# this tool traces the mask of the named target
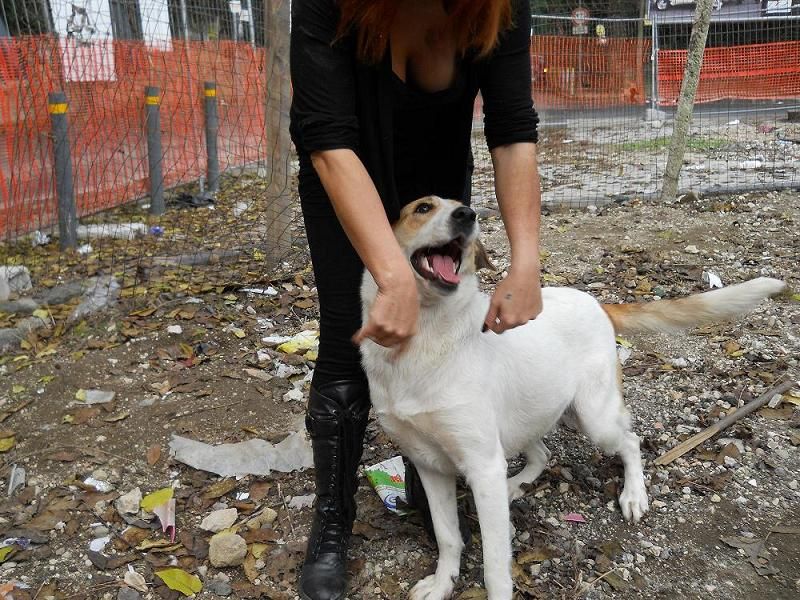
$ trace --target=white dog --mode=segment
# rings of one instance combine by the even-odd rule
[[[417,273],[421,310],[418,333],[402,356],[367,339],[361,347],[373,405],[382,426],[416,465],[428,497],[439,553],[436,572],[417,583],[410,593],[413,600],[437,600],[450,597],[459,571],[462,544],[457,516],[456,475],[462,473],[473,492],[483,542],[484,574],[489,600],[510,600],[512,593],[509,501],[522,496],[521,484],[534,481],[546,466],[549,453],[542,440],[569,408],[574,412],[584,432],[605,452],[619,454],[624,464],[624,488],[618,500],[625,519],[638,521],[648,509],[638,438],[630,429],[630,419],[621,395],[621,371],[615,347],[615,332],[642,330],[670,331],[741,314],[768,296],[784,290],[785,284],[775,279],[761,278],[688,298],[639,304],[601,306],[591,295],[569,288],[544,288],[542,312],[535,320],[499,335],[481,332],[490,299],[479,291],[476,270],[490,264],[479,241],[474,211],[456,202],[428,196],[405,207],[395,227],[396,236]],[[368,271],[363,279],[362,296],[365,320],[378,289]],[[507,458],[523,452],[528,464],[519,474],[507,480]]]

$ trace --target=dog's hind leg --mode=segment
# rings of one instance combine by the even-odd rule
[[[509,503],[525,495],[521,485],[531,483],[536,480],[546,467],[550,457],[551,453],[541,440],[537,440],[530,445],[523,453],[526,457],[527,463],[523,469],[517,474],[507,480],[507,484],[509,497]]]
[[[463,544],[458,523],[455,476],[440,473],[431,469],[417,465],[417,469],[427,497],[439,552],[437,567],[435,573],[419,581],[410,592],[410,600],[442,600],[451,596],[454,587],[454,583],[458,575]]]
[[[648,508],[648,501],[641,461],[639,439],[630,429],[630,417],[624,404],[617,382],[610,381],[606,386],[596,384],[600,378],[576,397],[574,404],[582,429],[604,452],[619,455],[624,465],[624,488],[619,499],[620,507],[626,520],[639,521]]]

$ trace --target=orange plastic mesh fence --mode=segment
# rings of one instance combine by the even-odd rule
[[[696,102],[706,102],[729,99],[767,100],[800,97],[800,40],[748,45],[708,48],[705,51],[696,98]],[[677,103],[688,52],[684,50],[670,50],[658,52],[658,78],[659,100],[662,105],[673,105]]]
[[[644,104],[646,98],[644,75],[650,52],[650,40],[623,38],[583,38],[579,37],[534,35],[531,39],[532,84],[535,106],[540,109],[579,108],[601,108]],[[479,100],[476,106],[475,116],[479,118],[482,107]]]
[[[206,156],[204,134],[203,82],[216,81],[219,107],[219,156],[221,169],[253,163],[266,155],[264,49],[229,41],[207,42],[172,41],[168,51],[149,48],[141,42],[121,41],[95,43],[92,54],[74,51],[52,37],[29,36],[6,40],[0,51],[0,239],[54,224],[56,217],[50,120],[47,104],[48,92],[63,90],[67,95],[76,206],[81,217],[144,196],[148,191],[147,152],[145,124],[145,86],[153,85],[160,88],[164,186],[196,180],[206,172]]]

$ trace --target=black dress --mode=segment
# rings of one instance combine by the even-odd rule
[[[398,218],[401,207],[421,196],[433,194],[469,203],[472,168],[471,137],[474,101],[480,90],[484,108],[484,131],[489,149],[517,142],[537,142],[537,116],[532,104],[531,89],[529,2],[513,0],[513,27],[502,33],[498,45],[488,57],[478,60],[472,52],[460,59],[453,84],[442,92],[429,93],[399,79],[392,71],[390,54],[373,66],[356,59],[354,34],[336,40],[339,12],[336,0],[295,0],[292,7],[291,66],[293,93],[290,130],[299,158],[299,192],[320,301],[321,319],[320,351],[313,384],[362,377],[359,353],[349,339],[361,324],[359,289],[363,265],[344,234],[310,159],[312,151],[349,148],[359,156],[376,187],[391,223]]]

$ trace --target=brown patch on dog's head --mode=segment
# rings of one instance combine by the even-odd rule
[[[435,196],[428,196],[419,199],[405,206],[401,211],[399,219],[395,223],[393,228],[396,237],[401,246],[405,249],[414,242],[421,228],[432,219],[447,201]]]

